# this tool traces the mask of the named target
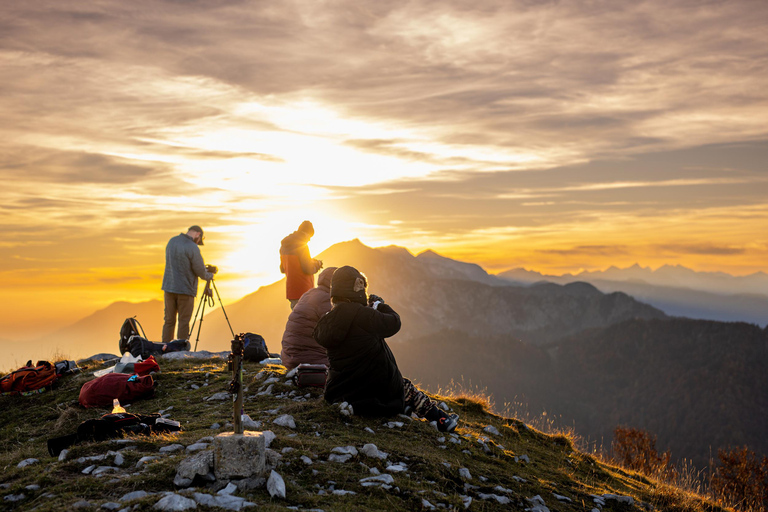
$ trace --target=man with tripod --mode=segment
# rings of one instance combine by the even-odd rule
[[[210,281],[217,270],[215,266],[205,266],[199,247],[203,245],[204,236],[203,229],[196,225],[192,225],[186,233],[182,233],[170,239],[166,247],[166,262],[162,285],[164,292],[164,323],[162,331],[162,343],[172,342],[175,324],[178,315],[178,329],[176,339],[188,339],[190,327],[189,323],[192,316],[199,278]],[[212,293],[208,287],[206,293]]]

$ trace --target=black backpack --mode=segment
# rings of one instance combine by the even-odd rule
[[[128,340],[127,351],[135,357],[141,356],[145,360],[150,356],[160,356],[166,353],[181,351],[186,351],[190,350],[191,346],[188,340],[179,339],[166,343],[158,343],[150,341],[143,337],[138,335],[134,335]]]
[[[129,346],[130,338],[135,335],[140,335],[146,339],[147,337],[141,325],[138,321],[135,316],[134,317],[126,318],[120,330],[120,337],[119,346],[121,355],[130,350]]]
[[[247,361],[258,362],[270,357],[270,355],[265,340],[261,335],[252,333],[241,333],[244,339],[243,359]]]

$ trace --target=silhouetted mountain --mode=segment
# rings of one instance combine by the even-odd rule
[[[552,276],[522,269],[515,269],[498,274],[512,284],[523,285],[535,283],[550,282],[561,284],[577,281],[585,281],[591,283],[604,293],[610,293],[620,291],[657,308],[672,316],[723,321],[743,321],[765,326],[768,322],[768,295],[742,293],[738,294],[716,293],[699,289],[675,287],[674,283],[683,279],[670,279],[669,284],[653,284],[637,277],[652,272],[649,268],[636,271],[634,266],[624,270],[612,268],[602,273],[582,273],[577,276],[566,274],[562,276]],[[761,286],[761,273],[753,274],[757,280],[755,286],[743,286],[737,283],[744,278],[731,276],[721,273],[707,273],[712,280],[716,276],[726,282],[733,278],[736,288],[757,289]],[[655,276],[680,272],[680,276],[690,276],[699,274],[687,269],[682,270],[676,267],[663,267],[654,272]],[[763,293],[768,292],[768,288],[764,288]],[[610,280],[617,277],[622,279]]]
[[[445,258],[432,253],[415,257],[405,249],[397,247],[374,249],[366,246],[357,240],[334,245],[318,256],[328,266],[353,265],[369,277],[369,292],[382,296],[401,314],[404,327],[393,341],[406,342],[445,329],[459,330],[475,336],[512,336],[532,344],[546,343],[587,328],[603,326],[631,318],[662,318],[664,314],[653,307],[640,303],[623,293],[603,294],[587,283],[575,283],[564,286],[549,284],[534,287],[496,286],[476,280],[476,278],[496,284],[500,283],[477,267]],[[279,281],[248,296],[226,308],[233,325],[243,325],[243,319],[248,318],[246,329],[263,334],[271,350],[279,346],[289,309],[284,296],[284,281]],[[210,332],[229,333],[222,314],[217,311],[207,317],[201,338],[203,348],[220,350],[226,347],[208,338]]]

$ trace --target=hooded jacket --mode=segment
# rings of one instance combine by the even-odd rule
[[[331,267],[322,271],[318,277],[318,286],[304,293],[290,314],[288,318],[282,340],[282,349],[281,356],[283,365],[290,370],[302,363],[329,365],[325,349],[317,343],[313,337],[313,331],[319,320],[331,310],[330,295],[330,286],[335,267]]]
[[[314,287],[314,274],[320,269],[320,261],[311,258],[307,244],[310,238],[309,234],[302,231],[295,231],[282,240],[280,250],[281,263],[280,268],[281,272],[286,274],[286,298],[290,300],[297,300],[307,291]]]
[[[346,401],[352,405],[355,413],[364,416],[391,416],[404,411],[404,394],[403,379],[393,354],[384,339],[397,333],[401,326],[400,317],[390,306],[381,303],[377,310],[359,303],[345,303],[337,305],[319,321],[313,335],[316,341],[326,349],[330,365],[325,391],[325,400],[331,403]]]

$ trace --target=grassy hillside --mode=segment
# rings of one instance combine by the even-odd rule
[[[337,408],[325,404],[318,390],[298,390],[284,378],[283,366],[246,365],[246,413],[277,435],[270,447],[281,456],[276,471],[286,480],[287,498],[272,498],[264,487],[235,492],[263,510],[305,509],[340,510],[420,510],[432,507],[463,510],[470,496],[469,511],[534,509],[537,495],[551,511],[602,510],[722,510],[698,497],[611,466],[575,449],[569,436],[544,434],[517,420],[493,414],[482,397],[462,396],[435,397],[462,416],[455,436],[441,434],[425,422],[401,416],[387,420],[342,416]],[[150,413],[162,410],[183,424],[185,431],[175,436],[137,437],[124,441],[93,442],[74,446],[64,462],[47,455],[46,438],[73,433],[80,421],[101,416],[105,411],[82,409],[77,403],[79,388],[100,365],[90,362],[83,374],[64,378],[54,391],[28,397],[0,397],[0,468],[0,510],[69,510],[84,499],[95,509],[113,502],[133,510],[150,510],[163,496],[155,493],[133,501],[119,501],[128,492],[141,490],[153,493],[172,491],[188,496],[192,491],[174,489],[173,480],[177,464],[187,456],[184,450],[162,454],[159,448],[178,443],[188,447],[203,438],[228,430],[211,428],[216,424],[224,425],[232,415],[231,400],[209,401],[205,399],[228,388],[230,377],[223,359],[172,361],[162,359],[156,397],[127,406],[129,412]],[[361,453],[344,463],[327,461],[333,448],[351,445],[358,449],[370,442],[389,455],[386,460],[369,458]],[[391,488],[363,487],[359,481],[377,471],[393,476]],[[81,457],[104,455],[111,451],[120,453],[125,460],[121,466],[112,465],[113,453],[104,462],[78,461]],[[296,429],[274,425],[273,420],[284,413],[294,416]],[[116,467],[97,477],[81,472],[92,464]],[[276,377],[270,392],[259,395],[266,379]],[[407,469],[400,472],[387,471],[387,466],[403,462]],[[19,462],[33,457],[40,462],[19,469]],[[212,489],[198,488],[196,492],[215,494],[222,484]],[[143,457],[158,457],[146,463],[139,463]],[[606,495],[629,498],[593,498]],[[217,510],[198,505],[197,510]]]

